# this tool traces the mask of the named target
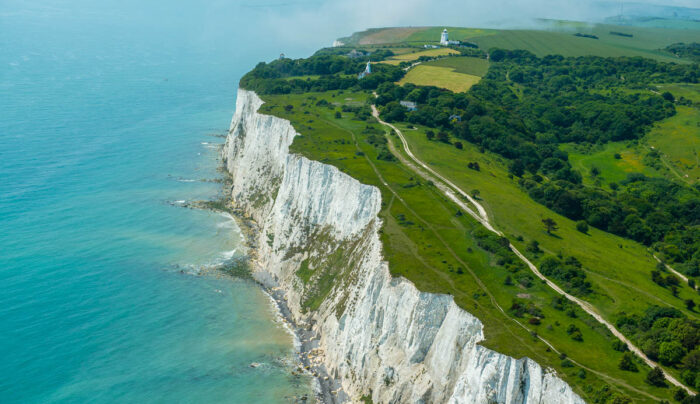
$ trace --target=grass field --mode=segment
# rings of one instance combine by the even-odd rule
[[[449,58],[443,58],[433,61],[424,63],[425,66],[433,66],[451,68],[454,72],[467,74],[480,77],[486,76],[489,66],[488,60],[474,57],[451,57]]]
[[[403,27],[401,28],[390,28],[367,31],[367,34],[360,37],[358,44],[362,45],[406,42],[407,38],[412,34],[425,29],[417,26],[417,28],[411,27],[407,28]]]
[[[594,55],[607,57],[620,56],[639,56],[651,58],[666,62],[688,62],[660,50],[670,44],[678,42],[697,42],[700,33],[699,29],[669,29],[663,28],[622,26],[603,24],[588,24],[576,22],[555,22],[549,21],[543,24],[544,30],[502,30],[448,27],[450,39],[463,40],[475,43],[485,50],[495,47],[507,49],[526,49],[540,56],[559,54],[566,56],[579,56]],[[444,27],[394,28],[375,29],[354,34],[349,38],[345,38],[350,44],[407,43],[416,43],[437,42]],[[574,36],[577,32],[596,35],[599,39],[594,39]],[[627,33],[633,37],[626,37],[610,34],[611,31]]]
[[[678,62],[678,59],[660,51],[641,47],[639,45],[641,41],[633,40],[626,43],[622,40],[627,38],[606,34],[601,34],[601,39],[594,39],[575,36],[571,33],[524,30],[514,30],[510,31],[502,31],[493,35],[478,37],[471,40],[485,50],[493,48],[514,49],[523,49],[528,50],[541,57],[552,54],[559,54],[565,56],[580,56],[593,55],[606,57],[625,56],[639,56],[651,58],[666,62]],[[671,39],[666,45],[672,43]]]
[[[475,28],[451,27],[427,27],[419,31],[414,31],[406,38],[405,42],[439,42],[443,29],[447,28],[449,39],[452,40],[464,41],[472,38],[495,34],[496,30]]]
[[[457,208],[431,185],[419,180],[415,174],[397,162],[377,160],[377,149],[368,142],[367,128],[382,129],[376,123],[351,119],[351,114],[343,114],[341,119],[333,118],[341,103],[361,105],[370,94],[334,92],[330,93],[275,96],[266,96],[262,111],[290,120],[303,136],[295,138],[292,151],[337,167],[364,183],[380,188],[383,201],[380,216],[384,224],[381,234],[385,256],[393,275],[406,277],[422,291],[451,294],[458,305],[483,320],[486,346],[515,357],[529,357],[546,367],[552,367],[584,397],[592,401],[594,392],[605,382],[634,398],[636,402],[652,402],[669,398],[670,390],[651,387],[643,382],[644,372],[635,373],[620,371],[617,366],[621,354],[611,348],[612,339],[607,330],[578,309],[575,318],[551,306],[556,293],[538,281],[527,288],[517,285],[504,285],[506,276],[516,276],[497,264],[494,256],[478,247],[472,233],[481,226],[469,216],[456,214]],[[641,249],[633,243],[592,230],[590,237],[574,231],[573,224],[535,204],[533,212],[529,212],[532,202],[508,179],[497,158],[481,154],[472,148],[460,151],[450,145],[428,142],[421,130],[406,131],[424,159],[442,162],[434,167],[471,189],[478,187],[487,198],[487,205],[499,226],[504,222],[501,208],[510,208],[509,218],[516,217],[505,230],[510,234],[520,234],[540,240],[549,253],[563,252],[567,254],[586,237],[608,245],[595,247],[585,265],[589,266],[601,259],[610,266],[603,269],[596,264],[588,276],[598,278],[596,295],[607,302],[612,295],[629,301],[611,305],[613,311],[622,307],[637,310],[656,298],[647,295],[648,269],[654,265]],[[542,310],[541,325],[528,324],[527,318],[518,318],[508,310],[515,298],[535,304]],[[534,333],[544,338],[569,357],[589,368],[584,379],[578,366],[564,368],[559,355],[533,337]],[[548,237],[538,222],[541,216],[553,216],[561,224],[560,237]],[[464,171],[465,159],[479,159],[483,169],[475,175]],[[584,342],[573,341],[564,330],[571,324],[581,329]],[[490,200],[514,191],[514,200],[503,201],[506,205],[491,205]],[[320,97],[336,104],[333,108],[311,107]],[[612,253],[621,262],[611,262],[603,257]],[[523,220],[531,233],[522,232]],[[292,111],[285,111],[284,105],[293,105]],[[396,136],[387,136],[390,141],[396,141]],[[505,188],[497,193],[492,188]],[[645,287],[637,290],[637,283]]]
[[[684,106],[678,106],[676,115],[655,125],[650,132],[644,138],[644,144],[650,148],[654,148],[660,152],[662,162],[677,178],[689,183],[697,183],[700,178],[700,109]]]
[[[457,54],[459,54],[459,52],[455,50],[447,48],[441,48],[437,49],[432,49],[426,50],[410,53],[405,53],[399,54],[388,59],[381,63],[398,64],[402,62],[409,61],[413,61],[423,56],[430,57],[436,57]]]
[[[606,185],[613,182],[618,183],[623,180],[631,173],[642,173],[647,176],[653,177],[662,175],[657,171],[643,163],[643,152],[639,146],[630,142],[612,142],[604,145],[593,145],[588,149],[582,146],[572,144],[564,145],[560,148],[568,152],[571,165],[583,175],[584,184],[589,185],[597,184]],[[601,173],[593,178],[590,173],[593,168],[598,169]],[[615,158],[616,154],[620,156],[619,160]]]
[[[421,64],[411,69],[398,83],[401,85],[408,83],[425,86],[434,86],[447,89],[454,92],[462,92],[466,91],[479,81],[481,77],[469,74],[459,73],[453,69],[448,67],[431,66]]]
[[[465,40],[468,38],[492,34],[495,30],[475,28],[449,27],[391,27],[371,29],[356,33],[349,37],[339,39],[347,45],[374,45],[407,42],[423,43],[430,42],[439,43],[441,33],[444,28],[448,29],[450,40]]]

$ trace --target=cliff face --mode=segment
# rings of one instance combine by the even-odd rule
[[[339,379],[345,392],[355,399],[370,394],[375,403],[401,402],[452,403],[584,403],[565,382],[527,358],[517,360],[477,345],[484,338],[482,324],[478,319],[456,306],[450,296],[419,292],[408,280],[392,278],[382,256],[379,228],[380,193],[377,188],[364,185],[333,167],[288,152],[296,132],[288,121],[256,113],[262,102],[255,93],[239,89],[236,110],[223,153],[226,165],[233,178],[232,197],[237,206],[256,221],[259,227],[258,259],[253,268],[255,277],[266,285],[283,289],[296,322],[312,325],[320,337],[320,347],[325,353],[323,360],[330,375]]]

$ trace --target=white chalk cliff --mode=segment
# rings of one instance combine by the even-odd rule
[[[323,360],[330,375],[339,379],[345,392],[355,400],[366,394],[376,403],[583,403],[582,399],[552,371],[544,369],[528,358],[515,359],[478,345],[484,339],[482,323],[475,317],[458,307],[450,296],[420,292],[410,281],[391,276],[382,255],[382,247],[379,236],[381,196],[377,188],[363,184],[332,166],[289,153],[289,147],[297,133],[288,121],[256,112],[263,102],[254,92],[239,90],[235,113],[223,153],[224,160],[233,180],[232,198],[237,206],[259,226],[258,258],[253,275],[266,285],[283,289],[293,316],[299,323],[312,325],[320,336],[320,346],[325,353]]]

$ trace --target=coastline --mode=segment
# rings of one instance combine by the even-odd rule
[[[274,303],[280,318],[294,340],[294,346],[297,363],[293,375],[303,373],[313,377],[313,385],[317,402],[324,404],[338,404],[350,402],[350,399],[342,389],[340,381],[329,374],[323,362],[324,352],[319,348],[320,336],[312,330],[314,323],[296,322],[293,317],[291,311],[288,307],[284,291],[278,287],[267,285],[252,276],[253,280]],[[246,217],[241,209],[234,207],[232,199],[226,198],[226,204],[230,210],[224,211],[232,216],[238,225],[247,249],[248,265],[257,267],[260,272],[265,270],[259,266],[257,258],[258,252],[259,229],[257,224],[253,219]],[[248,268],[251,275],[258,271]],[[307,401],[304,396],[301,401]]]

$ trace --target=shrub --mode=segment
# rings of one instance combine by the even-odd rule
[[[576,229],[580,232],[586,234],[588,233],[589,227],[586,221],[581,220],[581,221],[576,222]]]
[[[618,365],[619,369],[626,371],[638,372],[638,368],[635,362],[634,355],[630,352],[625,352],[622,357]]]
[[[648,384],[659,387],[663,387],[666,386],[665,377],[661,368],[657,366],[650,370],[647,375],[645,380]]]

